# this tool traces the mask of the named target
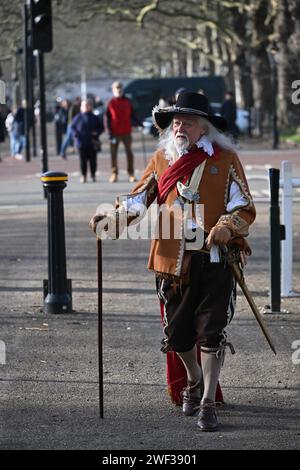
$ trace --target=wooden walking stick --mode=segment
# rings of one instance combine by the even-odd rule
[[[98,287],[98,359],[99,381],[99,401],[100,417],[102,420],[104,416],[103,413],[103,332],[102,309],[102,243],[101,239],[97,237],[97,265]]]

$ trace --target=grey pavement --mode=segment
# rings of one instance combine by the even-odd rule
[[[51,156],[51,169],[64,169],[72,176],[64,193],[68,277],[72,279],[74,313],[54,316],[43,314],[42,282],[47,276],[47,209],[39,179],[39,162],[23,163],[5,159],[0,165],[0,317],[1,327],[0,340],[6,344],[6,364],[0,365],[0,400],[1,406],[0,449],[75,449],[134,450],[140,449],[191,450],[214,449],[299,449],[300,433],[299,387],[300,353],[291,348],[294,341],[300,341],[300,320],[299,297],[283,299],[281,309],[289,312],[264,317],[279,354],[274,356],[264,339],[245,300],[239,291],[236,315],[228,329],[229,337],[236,349],[236,355],[227,354],[220,378],[226,404],[219,411],[221,426],[218,433],[201,433],[196,427],[197,417],[183,417],[180,408],[172,404],[167,393],[165,377],[165,356],[159,351],[162,332],[153,274],[146,269],[149,244],[147,240],[103,241],[104,383],[104,419],[100,421],[98,403],[96,242],[87,225],[99,202],[114,202],[115,194],[128,192],[132,186],[126,180],[124,159],[121,155],[122,170],[119,183],[107,184],[109,173],[107,146],[99,159],[101,170],[97,183],[79,184],[77,157],[70,155],[67,161]],[[258,215],[250,239],[253,252],[246,270],[247,281],[259,307],[269,304],[268,201],[266,197],[257,204]],[[294,206],[294,291],[300,292],[300,259],[299,255],[300,205],[297,201]],[[242,156],[244,164],[258,164],[262,154],[252,149],[252,154]],[[135,145],[138,167],[142,168],[143,160],[142,147]],[[278,154],[269,153],[262,164],[278,161]],[[147,140],[148,150],[154,148],[154,142]],[[296,159],[296,152],[291,151],[291,158]]]

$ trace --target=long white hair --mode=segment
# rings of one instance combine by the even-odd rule
[[[219,131],[206,119],[199,116],[199,122],[205,131],[205,136],[212,144],[215,143],[220,147],[225,150],[229,150],[235,153],[237,152],[236,146],[229,136],[227,136]],[[171,162],[175,162],[179,157],[179,153],[176,147],[173,132],[172,123],[159,135],[158,150],[165,150],[166,159]]]

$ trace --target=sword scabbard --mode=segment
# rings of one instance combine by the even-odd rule
[[[229,264],[231,270],[243,293],[246,298],[251,309],[264,335],[271,349],[276,356],[276,351],[272,340],[267,330],[266,326],[260,313],[248,288],[246,284],[244,276],[242,270],[236,261]]]

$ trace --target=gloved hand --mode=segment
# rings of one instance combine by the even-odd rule
[[[89,223],[90,228],[96,233],[98,238],[103,238],[103,231],[106,232],[105,238],[116,239],[120,237],[124,230],[127,224],[127,211],[122,208],[105,214],[95,214],[92,218]]]
[[[107,217],[107,215],[103,214],[95,214],[91,219],[89,223],[89,227],[96,233],[97,225],[100,221]],[[104,229],[105,231],[105,226]]]
[[[208,249],[210,249],[211,248],[213,244],[220,245],[225,245],[231,240],[232,236],[231,231],[228,227],[220,225],[215,225],[211,230],[206,240],[206,244]]]

